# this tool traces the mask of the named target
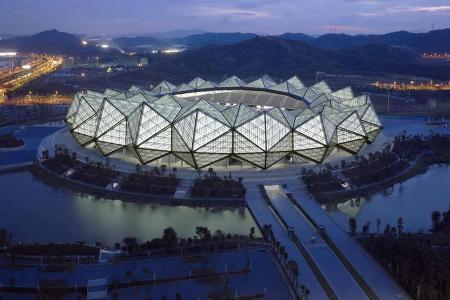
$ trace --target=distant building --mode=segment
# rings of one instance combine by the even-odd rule
[[[146,57],[142,57],[141,56],[140,61],[139,65],[141,66],[145,66],[148,65],[148,58]]]
[[[63,67],[64,68],[95,68],[100,67],[99,61],[99,57],[85,57],[81,58],[69,57],[65,59],[64,58]]]

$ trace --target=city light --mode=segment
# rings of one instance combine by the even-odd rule
[[[180,48],[168,48],[170,49],[166,49],[162,51],[162,52],[166,54],[177,53],[183,52],[184,49]]]
[[[54,71],[61,66],[63,62],[63,58],[58,56],[42,55],[32,55],[28,63],[22,66],[1,74],[0,76],[0,80],[3,80],[0,86],[1,93],[0,94],[0,103],[2,102],[1,99],[4,98],[4,94],[8,92],[13,91],[20,88],[26,84],[42,76],[50,73]],[[32,70],[29,72],[20,72],[23,70]]]
[[[87,41],[83,40],[80,42],[84,45],[87,45],[89,43]]]
[[[450,53],[423,53],[422,56],[422,58],[426,59],[443,60],[450,60]]]
[[[372,85],[380,89],[406,91],[410,90],[425,91],[446,91],[450,90],[450,81],[448,82],[437,83],[432,81],[426,82],[408,81],[410,82],[396,82],[398,81],[390,82],[378,82],[373,83]]]
[[[12,57],[17,55],[17,52],[0,52],[0,57]]]
[[[101,48],[107,48],[110,46],[107,44],[101,44]]]

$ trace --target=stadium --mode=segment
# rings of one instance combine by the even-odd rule
[[[266,75],[248,84],[234,75],[219,84],[199,78],[177,86],[165,81],[148,91],[134,86],[127,91],[116,91],[108,89],[103,93],[84,91],[76,94],[65,119],[72,135],[82,147],[96,147],[104,157],[119,152],[136,158],[141,164],[158,163],[178,163],[199,169],[214,165],[228,166],[233,164],[248,165],[264,169],[280,163],[292,163],[308,161],[320,163],[337,147],[353,154],[357,153],[365,143],[371,143],[383,128],[368,95],[355,96],[350,86],[333,92],[324,81],[308,87],[295,76],[279,84]]]

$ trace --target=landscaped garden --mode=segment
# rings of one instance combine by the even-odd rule
[[[88,256],[94,256],[98,257],[100,249],[96,247],[79,243],[79,244],[74,243],[70,243],[54,244],[55,243],[43,244],[36,243],[34,244],[20,244],[12,246],[7,249],[8,254],[28,256],[80,256],[84,255]]]
[[[111,166],[104,164],[100,162],[91,162],[89,163],[85,163],[74,171],[74,172],[70,177],[75,180],[80,181],[85,183],[104,187],[108,185],[112,180],[120,174],[118,171],[113,170]]]
[[[365,234],[357,238],[362,244],[414,299],[424,300],[427,299],[450,299],[450,279],[448,275],[450,272],[450,209],[442,213],[437,211],[433,212],[431,216],[433,227],[429,233],[422,232],[414,233],[408,233],[404,232],[404,222],[401,217],[394,226],[386,225],[383,234]]]
[[[122,179],[120,186],[120,190],[141,193],[156,194],[173,195],[175,191],[178,184],[179,180],[175,175],[176,169],[173,170],[173,173],[169,173],[166,177],[162,175],[160,169],[156,167],[149,171],[141,171],[140,167],[136,167],[136,172],[127,176]]]
[[[356,156],[355,159],[356,164],[355,165],[345,169],[341,172],[349,179],[349,181],[352,186],[359,187],[388,179],[393,177],[408,168],[410,164],[406,160],[399,157],[395,153],[386,149],[383,151],[378,151],[373,153],[369,153],[369,157],[361,156]]]
[[[330,191],[338,191],[343,190],[342,182],[335,178],[332,173],[330,169],[324,169],[319,172],[315,172],[310,170],[303,175],[303,180],[309,192],[313,194],[317,194],[321,192]]]
[[[44,151],[43,156],[43,165],[48,169],[58,174],[61,174],[78,164],[77,157],[77,153],[75,152],[69,153],[68,149],[64,149],[58,145],[55,149],[55,153],[54,157],[49,158],[48,151]]]
[[[195,180],[191,188],[191,195],[194,197],[217,198],[243,198],[246,192],[245,188],[242,183],[242,179],[241,177],[236,180],[230,176],[226,176],[223,178],[219,177],[210,167],[207,174]]]
[[[186,238],[180,238],[175,230],[171,227],[164,229],[162,236],[151,240],[140,242],[136,237],[125,237],[121,243],[116,243],[116,248],[122,250],[127,257],[132,256],[165,255],[177,254],[181,253],[185,254],[198,252],[223,250],[226,249],[234,249],[248,245],[256,241],[261,241],[255,237],[255,228],[251,228],[248,235],[234,235],[222,232],[220,229],[212,233],[207,227],[197,226],[196,231],[194,236]]]
[[[427,136],[417,135],[409,135],[403,133],[395,137],[391,145],[387,145],[380,151],[370,153],[366,156],[355,155],[352,161],[341,160],[341,169],[328,167],[320,172],[315,172],[311,170],[302,172],[302,178],[308,190],[319,203],[336,203],[351,197],[368,196],[372,193],[388,188],[395,184],[406,180],[418,174],[425,172],[431,164],[450,163],[450,135],[432,134]]]

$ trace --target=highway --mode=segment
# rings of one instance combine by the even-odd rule
[[[24,66],[20,69],[15,69],[10,72],[5,73],[0,75],[0,102],[4,98],[4,94],[10,91],[13,91],[38,78],[45,75],[55,71],[61,66],[63,62],[63,58],[59,56],[41,55],[33,55],[29,65]]]

